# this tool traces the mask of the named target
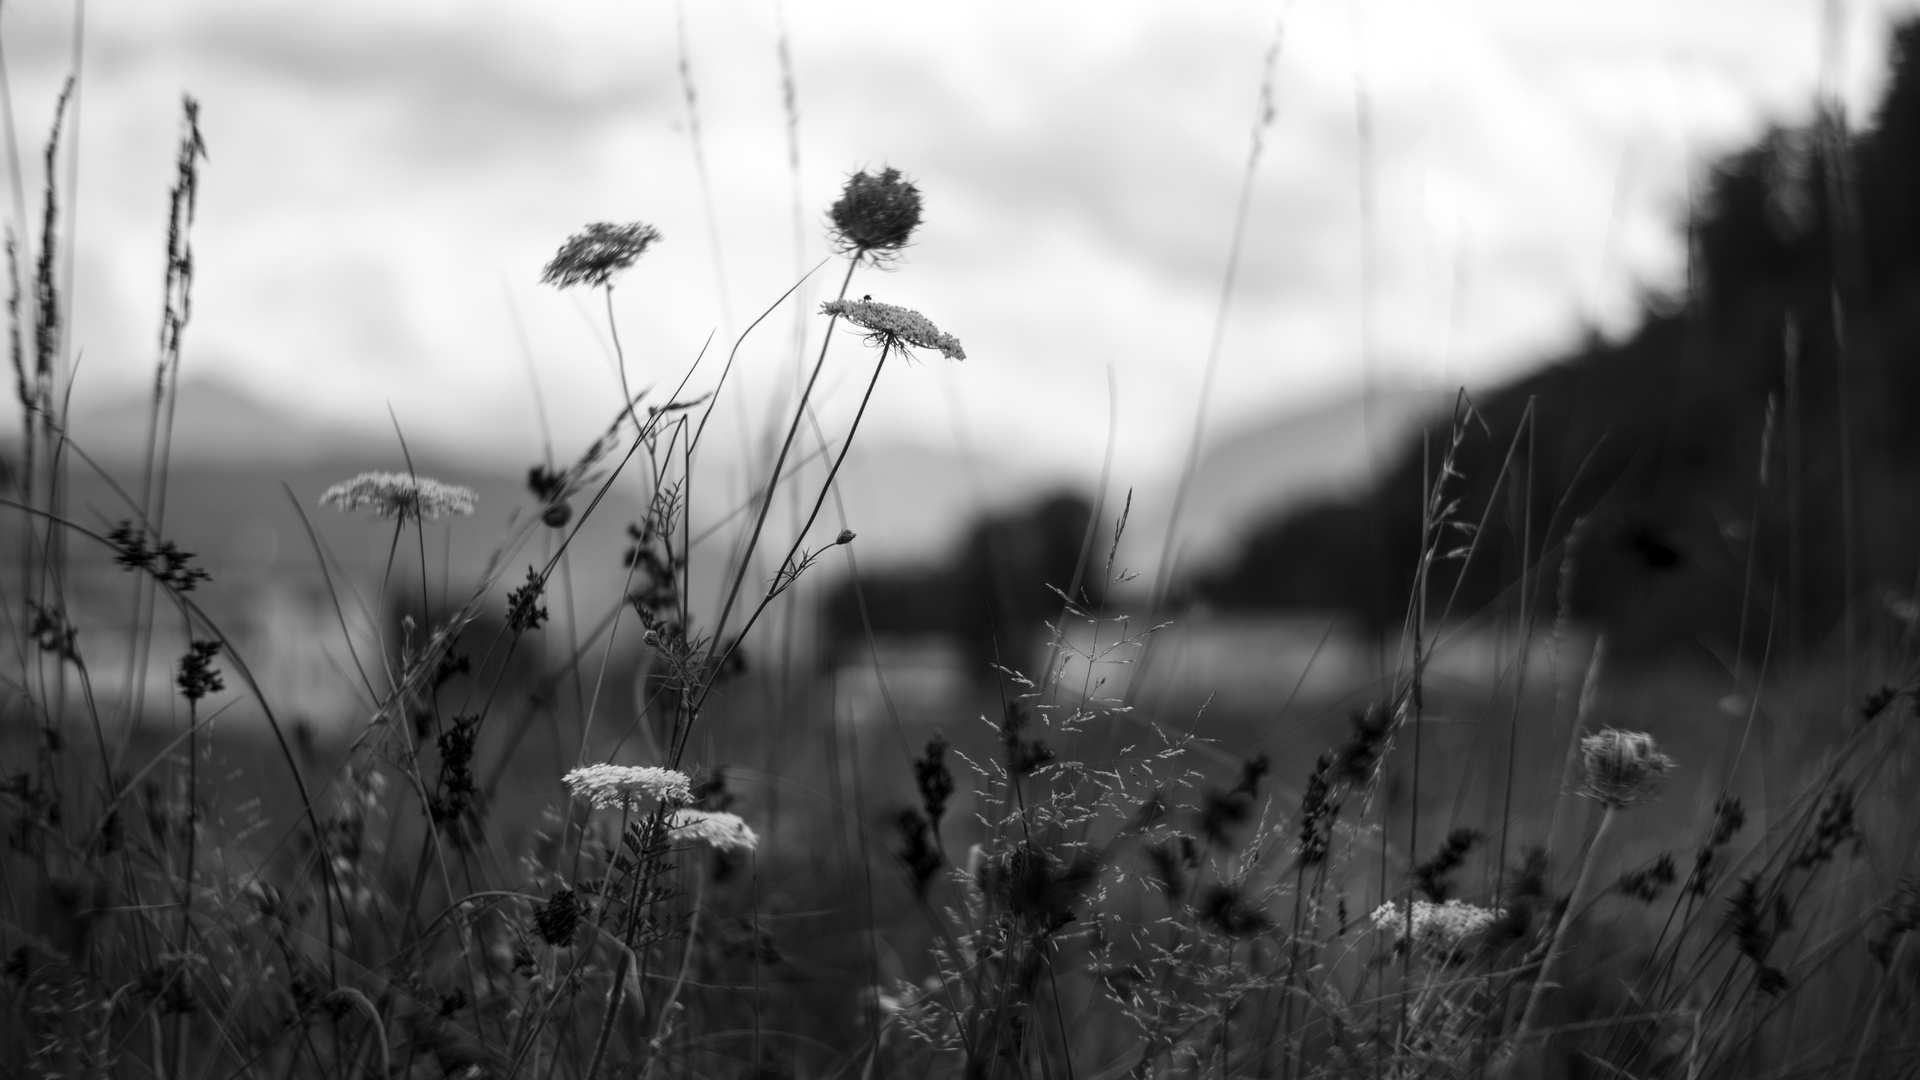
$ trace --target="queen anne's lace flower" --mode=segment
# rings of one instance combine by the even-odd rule
[[[676,839],[707,844],[721,851],[751,852],[757,848],[758,836],[737,814],[684,809],[675,812],[668,823],[671,833]]]
[[[869,344],[902,348],[909,346],[937,350],[950,359],[965,360],[965,353],[956,337],[942,332],[917,311],[870,300],[836,300],[823,303],[821,313],[839,316],[870,331]]]
[[[609,764],[599,764],[573,769],[562,778],[575,796],[589,800],[596,809],[625,809],[647,799],[673,805],[691,801],[691,785],[688,777],[679,771],[653,766],[625,766]]]
[[[632,266],[649,247],[661,239],[659,231],[650,225],[638,222],[622,225],[600,222],[590,224],[581,232],[569,237],[543,271],[541,282],[563,289],[582,284],[593,287],[608,286],[614,276]]]
[[[1454,952],[1465,939],[1486,929],[1499,917],[1499,912],[1454,900],[1439,904],[1422,900],[1413,902],[1410,935],[1413,942],[1428,951],[1443,954]],[[1407,915],[1393,901],[1376,908],[1371,917],[1376,929],[1388,934],[1398,943],[1409,930]]]
[[[1676,760],[1659,751],[1650,734],[1608,728],[1581,740],[1585,778],[1579,794],[1599,800],[1615,809],[1622,809],[1651,798],[1658,793],[1666,773],[1676,767]]]
[[[897,169],[885,168],[877,176],[860,171],[847,180],[841,198],[829,209],[833,230],[840,248],[847,253],[878,259],[892,255],[906,244],[921,218],[921,199],[916,186],[903,178]]]
[[[434,519],[450,514],[466,516],[474,512],[478,494],[471,488],[448,484],[430,478],[392,472],[366,472],[328,488],[319,499],[321,505],[333,505],[343,512],[366,509],[383,518]]]

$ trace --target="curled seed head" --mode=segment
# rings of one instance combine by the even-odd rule
[[[877,176],[860,171],[848,179],[841,197],[830,209],[832,231],[843,253],[879,259],[894,254],[907,243],[921,219],[921,198],[915,185],[905,180],[897,169],[885,168]]]
[[[1676,766],[1676,760],[1660,752],[1650,734],[1607,728],[1596,734],[1584,737],[1581,742],[1584,768],[1584,782],[1579,793],[1599,800],[1615,809],[1627,808],[1654,797],[1658,792],[1666,774]]]
[[[608,286],[617,274],[631,267],[662,236],[654,226],[638,222],[621,225],[599,222],[589,224],[584,231],[570,236],[543,270],[541,281],[561,289],[583,284],[592,287]]]

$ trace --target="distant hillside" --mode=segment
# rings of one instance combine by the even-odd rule
[[[1771,636],[1777,656],[1806,656],[1832,642],[1844,612],[1853,611],[1863,633],[1885,625],[1888,590],[1912,590],[1920,548],[1920,237],[1920,23],[1895,33],[1889,89],[1868,131],[1843,142],[1829,127],[1781,128],[1719,163],[1687,223],[1690,274],[1682,296],[1649,299],[1642,328],[1617,345],[1597,340],[1526,379],[1482,397],[1447,488],[1468,523],[1488,522],[1472,560],[1444,562],[1433,577],[1434,616],[1457,585],[1456,618],[1508,600],[1522,562],[1543,554],[1543,577],[1529,592],[1549,615],[1567,540],[1577,521],[1572,599],[1627,651],[1652,651],[1690,642],[1760,654]],[[1421,535],[1423,491],[1447,442],[1444,424],[1428,427],[1426,457],[1417,438],[1375,488],[1360,498],[1331,498],[1258,524],[1234,553],[1191,583],[1195,598],[1225,608],[1314,608],[1347,610],[1376,626],[1397,626],[1407,605]],[[1502,480],[1502,466],[1517,438],[1516,472]]]

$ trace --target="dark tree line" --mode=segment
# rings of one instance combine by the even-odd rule
[[[1091,508],[1083,497],[1062,492],[1009,512],[984,516],[974,524],[955,556],[946,562],[864,573],[857,588],[851,578],[838,581],[827,600],[828,646],[824,659],[830,663],[865,660],[869,623],[876,637],[939,636],[960,644],[968,673],[979,678],[990,678],[995,663],[1023,671],[1030,667],[1050,621],[1058,620],[1064,607],[1060,594],[1071,587],[1086,547]],[[1100,603],[1104,551],[1089,551],[1077,596],[1083,603]]]
[[[1608,627],[1624,652],[1664,650],[1686,642],[1803,657],[1830,646],[1847,612],[1861,624],[1885,616],[1889,591],[1912,593],[1920,560],[1920,202],[1920,23],[1907,23],[1893,35],[1890,88],[1866,131],[1848,137],[1824,117],[1804,127],[1780,127],[1716,165],[1686,223],[1689,273],[1678,295],[1646,297],[1640,329],[1618,343],[1592,338],[1577,352],[1475,402],[1479,415],[1458,453],[1460,518],[1488,521],[1472,559],[1442,561],[1429,580],[1433,614],[1457,591],[1455,617],[1512,602],[1522,560],[1544,568],[1531,594],[1550,618],[1572,534],[1571,598],[1576,612]],[[1192,597],[1225,608],[1342,610],[1376,629],[1397,628],[1408,605],[1422,533],[1423,493],[1448,439],[1444,416],[1411,442],[1375,488],[1358,499],[1324,502],[1256,526],[1234,558],[1191,582]],[[1516,438],[1515,471],[1500,474]]]

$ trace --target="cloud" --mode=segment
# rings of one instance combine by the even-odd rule
[[[621,286],[616,305],[635,380],[676,378],[711,332],[741,327],[792,282],[795,182],[805,264],[825,255],[824,208],[849,170],[887,163],[906,169],[927,192],[928,220],[898,273],[860,277],[855,289],[922,310],[967,342],[966,364],[889,373],[866,423],[877,436],[937,444],[965,437],[1032,447],[1021,460],[1091,473],[1105,440],[1108,369],[1120,388],[1122,477],[1178,468],[1210,339],[1266,47],[1282,10],[1289,20],[1211,415],[1221,430],[1355,387],[1361,378],[1482,383],[1542,360],[1593,322],[1619,333],[1641,286],[1671,282],[1679,264],[1675,227],[1694,171],[1777,116],[1801,116],[1818,72],[1806,5],[1785,0],[1624,1],[1584,9],[1509,0],[1235,3],[1177,10],[1158,4],[917,6],[837,0],[788,7],[799,104],[800,173],[789,172],[773,7],[735,0],[683,7],[708,171],[704,187],[694,166],[672,4],[494,2],[101,1],[91,5],[81,181],[80,268],[76,344],[87,349],[86,380],[144,379],[157,309],[157,271],[179,91],[199,95],[211,150],[195,237],[200,275],[186,363],[316,417],[382,416],[385,402],[482,454],[509,458],[533,439],[502,440],[502,425],[534,426],[505,294],[519,306],[560,432],[598,427],[613,389],[596,310],[533,285],[553,246],[588,220],[650,220],[668,237]],[[21,0],[4,9],[19,129],[32,146],[65,66],[67,5]],[[735,455],[793,385],[791,319],[782,313],[743,348],[716,454]],[[1875,88],[1882,9],[1857,9],[1849,33],[1847,91],[1862,116]],[[834,381],[822,423],[845,423],[860,388]],[[1356,106],[1370,104],[1371,167],[1362,172]],[[809,304],[835,287],[831,270],[804,290]],[[1373,217],[1362,248],[1362,196]]]

